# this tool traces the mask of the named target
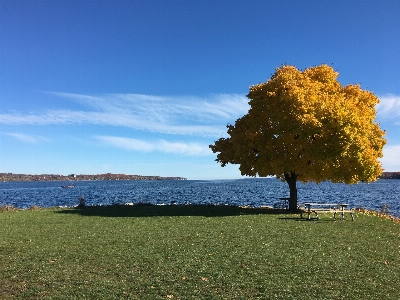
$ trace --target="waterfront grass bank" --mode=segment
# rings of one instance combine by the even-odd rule
[[[0,214],[0,299],[308,299],[400,299],[400,225],[390,220],[376,216],[357,213],[354,223],[349,219],[335,221],[327,215],[319,221],[306,221],[297,215],[269,213],[265,210],[225,206],[141,206],[90,207],[79,209],[48,209],[5,211]]]

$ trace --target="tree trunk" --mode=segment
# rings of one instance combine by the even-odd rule
[[[289,186],[290,192],[289,209],[292,213],[293,212],[297,210],[297,189],[296,185],[297,181],[297,176],[295,173],[291,172],[290,174],[286,173],[284,173],[285,179]]]

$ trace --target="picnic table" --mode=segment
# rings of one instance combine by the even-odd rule
[[[305,209],[307,213],[307,219],[310,220],[311,218],[311,212],[315,213],[317,221],[319,218],[318,212],[322,213],[333,212],[334,216],[335,221],[336,219],[336,214],[341,212],[342,220],[344,219],[344,214],[345,212],[349,212],[352,218],[352,221],[354,221],[354,214],[352,210],[348,210],[347,208],[349,204],[339,203],[314,203],[308,202],[310,203],[304,203]],[[300,216],[302,219],[302,217],[304,210],[300,208]]]
[[[285,208],[288,209],[289,207],[289,202],[290,198],[284,197],[278,199],[282,201],[283,201],[282,205],[280,205],[281,208]]]

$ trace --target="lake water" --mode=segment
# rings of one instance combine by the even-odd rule
[[[142,202],[156,204],[219,204],[259,206],[265,205],[272,206],[281,201],[277,198],[289,196],[288,185],[280,180],[270,178],[264,179],[248,179],[204,181],[195,180],[179,181],[76,181],[75,188],[65,189],[60,186],[70,184],[70,182],[0,182],[0,205],[10,205],[21,208],[25,208],[35,205],[42,207],[63,206],[74,206],[79,204],[78,196],[83,195],[87,205],[104,205]],[[304,184],[298,183],[298,191],[299,203],[306,202],[347,203],[354,208],[360,207],[380,211],[383,205],[389,205],[389,214],[400,217],[400,180],[379,180],[370,184],[361,183],[356,185],[336,184],[325,182],[318,185],[312,183]]]

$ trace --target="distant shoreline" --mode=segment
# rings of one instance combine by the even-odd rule
[[[400,179],[400,172],[383,172],[381,176],[379,176],[379,179]]]
[[[187,180],[187,178],[181,177],[175,177],[153,176],[136,175],[116,174],[109,173],[103,174],[98,174],[94,175],[80,174],[81,175],[74,174],[67,175],[49,174],[42,174],[38,175],[26,174],[0,173],[0,181],[8,182],[13,181],[89,181],[112,180]]]
[[[0,182],[23,181],[89,181],[112,180],[186,180],[188,179],[183,177],[163,176],[151,176],[137,175],[115,174],[110,173],[89,175],[87,174],[79,174],[81,175],[73,174],[68,175],[48,174],[24,174],[4,173],[0,173]],[[379,179],[400,179],[400,172],[383,172]]]

